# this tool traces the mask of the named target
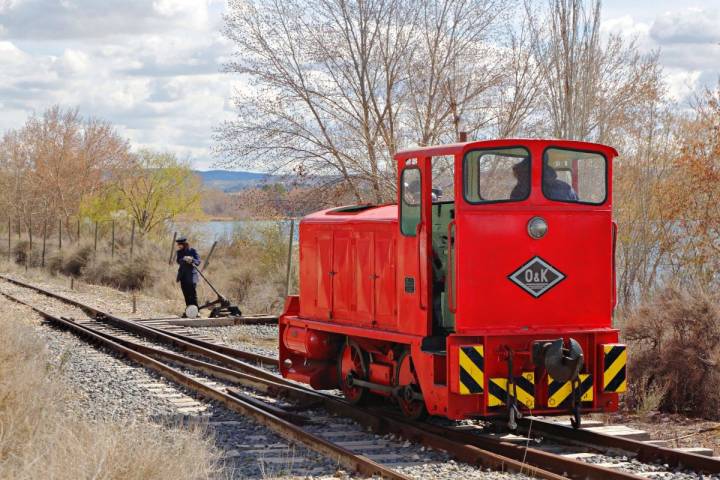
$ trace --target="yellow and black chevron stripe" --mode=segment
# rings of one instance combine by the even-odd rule
[[[605,344],[603,347],[604,354],[603,369],[603,392],[609,392],[620,393],[625,392],[627,387],[626,382],[626,360],[627,362],[626,346],[621,344]]]
[[[531,409],[535,407],[535,397],[534,372],[523,372],[521,376],[514,378],[515,388],[515,397],[519,404]],[[507,378],[490,378],[488,382],[488,406],[491,407],[505,405],[507,401]]]
[[[461,346],[459,350],[459,393],[463,395],[478,394],[484,393],[484,349],[483,345],[471,345],[469,346]]]
[[[569,402],[572,391],[572,386],[570,381],[562,383],[553,379],[548,374],[548,407],[556,408],[569,406]],[[589,402],[593,400],[593,380],[591,375],[587,374],[579,374],[580,383],[581,402]]]

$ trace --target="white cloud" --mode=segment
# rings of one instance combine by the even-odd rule
[[[609,19],[604,21],[601,27],[604,32],[611,33],[620,34],[628,36],[647,36],[650,30],[650,26],[646,23],[637,21],[630,15],[622,15],[624,16]]]
[[[87,54],[79,50],[71,49],[66,49],[61,57],[57,60],[57,70],[60,75],[69,75],[67,76],[79,75],[87,72],[89,65],[89,58]]]
[[[716,43],[720,41],[720,9],[704,9],[691,7],[685,9],[665,13],[657,17],[650,32],[651,36],[660,44],[695,43]]]
[[[203,0],[157,0],[151,3],[146,0],[67,0],[63,1],[51,0],[25,0],[11,4],[10,8],[0,9],[0,23],[6,27],[4,35],[16,38],[45,39],[103,38],[126,34],[134,34],[149,33],[171,29],[184,30],[198,29],[208,25],[209,19],[208,2]]]
[[[700,8],[688,6],[657,13],[654,17],[642,22],[632,15],[622,15],[604,19],[603,30],[604,34],[617,33],[636,38],[637,44],[641,51],[647,52],[660,50],[660,63],[664,68],[669,94],[676,100],[683,101],[699,89],[716,84],[720,71],[720,8]],[[644,8],[644,14],[649,13],[649,8]]]
[[[16,64],[23,61],[25,58],[25,56],[21,50],[15,46],[12,42],[8,41],[0,41],[0,65],[6,66]]]
[[[0,103],[4,112],[0,119],[0,131],[21,126],[28,114],[41,112],[55,103],[70,107],[78,106],[82,114],[108,120],[137,147],[144,146],[173,151],[184,157],[191,157],[196,165],[207,168],[212,162],[210,151],[213,127],[231,115],[225,106],[236,80],[220,71],[222,59],[231,55],[231,45],[218,33],[224,3],[200,0],[139,0],[99,2],[91,0],[24,0],[10,4],[5,0],[0,1],[0,46]]]
[[[702,72],[696,70],[692,71],[670,68],[665,70],[665,79],[668,89],[668,93],[671,98],[676,101],[682,101],[697,91],[699,85],[697,84]]]

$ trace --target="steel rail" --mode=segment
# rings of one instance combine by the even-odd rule
[[[25,288],[30,289],[78,308],[94,317],[98,321],[104,322],[146,338],[172,346],[179,350],[211,359],[223,365],[247,372],[259,377],[272,379],[277,377],[272,373],[236,359],[215,350],[209,349],[182,338],[172,335],[167,332],[147,326],[135,321],[127,320],[65,296],[48,290],[1,274],[0,279]],[[248,353],[237,350],[233,350],[240,355]],[[256,354],[248,355],[247,358],[255,359]]]
[[[379,434],[393,433],[409,440],[434,448],[445,450],[460,461],[502,471],[506,470],[529,474],[541,478],[556,480],[566,477],[536,468],[523,462],[488,451],[484,451],[476,446],[447,441],[447,439],[403,422],[376,415],[355,407],[340,399],[295,385],[280,377],[276,377],[275,381],[257,377],[203,361],[146,346],[122,339],[117,339],[118,343],[134,345],[149,356],[163,359],[193,370],[199,371],[209,376],[234,383],[279,397],[284,396],[293,400],[303,402],[312,407],[321,406],[331,413],[350,418]],[[111,336],[102,331],[98,335]]]
[[[224,345],[217,344],[196,338],[170,331],[156,326],[144,325],[146,327],[187,342],[236,358],[255,362],[268,365],[278,366],[280,361],[276,358],[237,349]]]
[[[337,398],[295,385],[284,379],[251,366],[252,370],[259,370],[268,376],[259,377],[174,353],[129,341],[66,318],[58,318],[8,294],[0,292],[8,298],[31,308],[43,316],[57,322],[70,329],[89,335],[103,343],[107,342],[159,363],[158,359],[176,364],[222,380],[234,382],[266,393],[286,395],[296,400],[302,400],[311,404],[319,403],[330,412],[350,418],[380,434],[392,433],[414,442],[430,447],[446,451],[459,460],[471,464],[500,471],[512,471],[550,480],[558,480],[566,478],[561,474],[538,468],[519,459],[508,457],[475,446],[457,442],[405,422],[371,413],[351,405]],[[22,287],[45,293],[45,290],[23,282],[13,281]],[[86,306],[79,302],[71,300],[71,304],[84,310]],[[51,294],[55,298],[62,301],[66,298],[58,294]],[[90,306],[89,310],[96,314],[103,314]],[[243,363],[242,367],[251,367]]]
[[[337,462],[344,467],[369,477],[376,476],[394,480],[410,480],[410,477],[377,463],[363,455],[352,452],[345,448],[304,430],[298,426],[266,410],[234,396],[207,385],[163,363],[96,332],[74,321],[54,315],[7,294],[1,293],[6,297],[30,308],[44,318],[65,328],[95,344],[108,348],[123,358],[133,361],[171,381],[194,392],[204,398],[221,403],[229,409],[250,418],[273,431],[290,442],[303,444],[320,454]]]
[[[550,422],[537,419],[525,418],[518,422],[521,431],[528,432],[532,420],[532,430],[537,433],[542,433],[545,437],[582,446],[600,447],[609,450],[619,450],[633,454],[638,460],[643,462],[660,461],[672,467],[685,468],[698,472],[713,474],[720,474],[720,460],[711,457],[654,445],[631,439],[604,434],[584,429],[574,429]]]
[[[434,426],[426,423],[415,423],[358,409],[338,399],[292,383],[267,371],[235,360],[229,363],[226,368],[175,354],[158,350],[152,353],[187,367],[204,369],[206,374],[214,372],[242,385],[275,394],[285,393],[296,399],[322,402],[324,407],[334,413],[350,417],[378,431],[399,433],[406,438],[436,448],[440,448],[454,454],[453,445],[463,442],[480,450],[500,456],[501,463],[519,457],[519,471],[527,472],[529,463],[538,468],[576,478],[602,479],[639,478],[633,475],[552,454],[538,449],[528,448],[454,429]],[[712,473],[720,472],[720,462],[712,458],[585,430],[575,430],[562,426],[534,420],[533,431],[541,431],[548,437],[564,443],[573,443],[597,450],[621,450],[636,454],[640,461],[662,460],[674,466],[685,466],[694,470]],[[221,364],[226,360],[234,360],[212,349],[219,346],[230,355],[242,355],[248,352],[218,345],[146,326],[141,330],[152,337],[177,346],[174,342],[179,342],[193,354],[198,347],[201,354],[211,352],[220,356]],[[131,327],[134,322],[111,316],[95,308],[27,283],[0,275],[0,279],[34,290],[98,315],[119,324],[120,328]],[[495,459],[488,457],[484,463],[469,458],[466,453],[455,456],[460,460],[493,468],[497,466]],[[432,442],[422,440],[423,435],[431,436]],[[519,425],[527,428],[527,419]],[[192,340],[202,342],[205,346],[195,344]],[[503,463],[506,470],[511,463]],[[579,438],[568,432],[576,432]],[[247,373],[241,373],[232,369],[237,369]]]
[[[495,438],[478,435],[474,433],[457,429],[439,426],[426,423],[419,423],[418,427],[458,442],[488,449],[513,458],[522,458],[527,462],[538,467],[559,473],[569,478],[576,479],[601,480],[623,480],[644,478],[630,473],[597,465],[566,457],[538,449]]]

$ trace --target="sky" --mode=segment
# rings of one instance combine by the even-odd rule
[[[211,153],[213,128],[222,121],[233,118],[231,99],[234,90],[241,87],[239,78],[220,71],[233,52],[233,45],[220,33],[226,0],[0,0],[0,132],[21,127],[28,115],[42,112],[53,104],[79,107],[82,115],[95,116],[114,123],[120,135],[129,138],[134,148],[146,147],[171,151],[200,169],[212,168],[214,160]],[[642,51],[660,50],[670,96],[682,103],[699,87],[716,85],[720,74],[720,0],[603,0],[603,28],[606,33],[617,32],[634,37]]]

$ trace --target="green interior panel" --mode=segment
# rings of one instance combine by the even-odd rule
[[[436,296],[439,296],[440,305],[439,314],[437,307],[433,308],[434,325],[437,335],[454,331],[455,319],[449,308],[447,298],[448,234],[448,225],[454,218],[455,202],[440,202],[432,204],[432,240],[433,256],[431,260],[433,275],[433,279],[440,278],[444,280],[437,282],[433,281],[433,302],[437,301]]]

